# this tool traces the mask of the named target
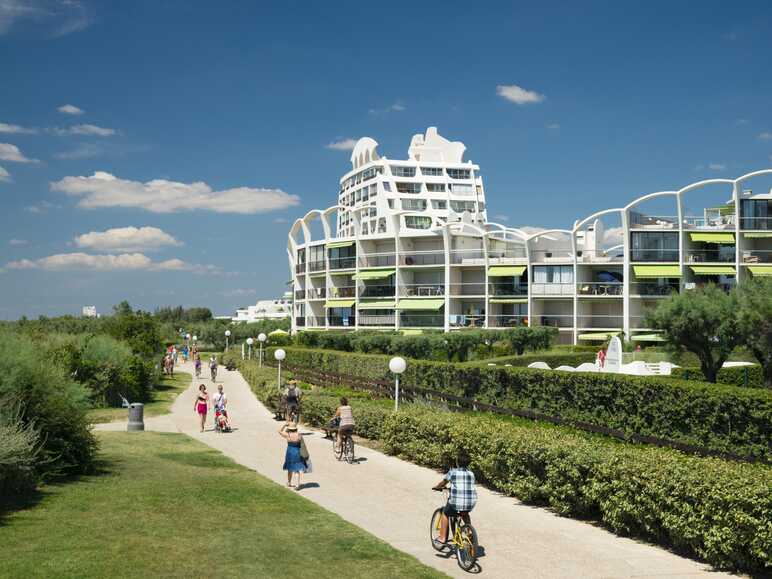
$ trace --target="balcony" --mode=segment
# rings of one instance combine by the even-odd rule
[[[306,293],[309,300],[320,299],[326,299],[326,288],[309,288]]]
[[[649,282],[635,282],[630,284],[630,294],[632,295],[648,297],[666,297],[674,293],[679,293],[680,285],[678,282],[657,283]]]
[[[493,297],[527,297],[528,293],[528,284],[503,284],[499,283],[493,284],[488,284],[488,294]]]
[[[385,267],[390,266],[394,266],[396,261],[396,257],[394,253],[379,253],[375,254],[360,254],[358,259],[360,268]]]
[[[352,256],[353,257],[330,258],[330,270],[350,269],[354,269],[356,265],[356,258]]]
[[[450,251],[450,258],[451,264],[460,265],[468,265],[485,266],[485,252],[481,249],[458,249]]]
[[[620,314],[616,315],[602,314],[584,314],[577,317],[577,328],[586,328],[601,329],[599,328],[620,329],[623,327],[623,316]]]
[[[741,217],[740,222],[740,226],[741,230],[756,231],[772,230],[772,217]]]
[[[686,216],[683,221],[684,229],[698,229],[721,230],[731,230],[735,229],[735,214],[717,215],[704,217]]]
[[[298,274],[304,274],[306,270],[306,264],[304,263],[300,263],[302,264],[297,264],[295,267],[295,273]]]
[[[313,261],[308,264],[309,273],[310,272],[324,271],[326,269],[326,265],[324,260],[319,260],[317,261]]]
[[[610,254],[604,251],[589,251],[581,250],[577,252],[577,262],[586,264],[589,263],[595,264],[596,263],[600,264],[611,263],[621,263],[623,260],[623,255],[621,247],[618,252],[613,252]]]
[[[393,327],[395,324],[396,316],[393,314],[382,315],[370,314],[363,314],[359,313],[359,327]]]
[[[306,320],[307,327],[325,327],[325,319],[322,317],[308,316]]]
[[[419,328],[431,327],[438,328],[444,328],[444,316],[441,314],[400,314],[400,327]]]
[[[425,297],[444,296],[445,288],[444,284],[437,284],[426,283],[422,284],[407,284],[399,286],[399,293],[400,297]]]
[[[531,286],[531,296],[538,296],[555,297],[564,296],[569,297],[574,295],[575,283],[556,283],[533,283]]]
[[[306,296],[306,291],[304,290],[296,290],[294,296],[295,294],[295,300],[304,300]]]
[[[546,263],[572,263],[574,258],[571,249],[557,249],[555,250],[536,250],[531,252],[531,258],[533,262]]]
[[[584,296],[622,297],[623,293],[623,283],[595,282],[581,282],[577,284],[577,295]]]
[[[328,296],[333,299],[342,298],[354,298],[356,295],[356,286],[342,286],[340,287],[332,287],[328,288]]]
[[[393,298],[395,295],[395,285],[366,285],[359,288],[359,298]]]
[[[444,251],[440,250],[438,251],[430,251],[408,252],[400,255],[400,265],[407,266],[445,265],[445,258]]]
[[[489,265],[513,265],[525,263],[526,258],[525,249],[519,250],[495,251],[493,250],[488,252],[488,261]]]
[[[560,328],[573,328],[573,314],[543,314],[538,316],[534,316],[531,323],[535,325]]]
[[[667,229],[678,229],[678,216],[655,216],[643,215],[639,213],[631,212],[630,217],[630,228],[635,229],[660,230]]]
[[[521,326],[528,326],[528,316],[522,315],[487,315],[488,327],[493,328],[505,328]]]
[[[301,317],[296,317],[295,321],[296,327],[305,327],[306,322],[305,317],[299,316]]]
[[[343,316],[329,315],[327,319],[329,327],[355,327],[355,317],[353,314],[349,316]]]
[[[687,250],[685,258],[687,263],[731,263],[735,262],[736,256],[734,246],[721,246],[721,250],[717,249],[709,250]],[[728,248],[725,250],[722,248]]]
[[[742,251],[741,259],[742,263],[750,264],[765,263],[772,263],[772,250],[751,250],[747,251]]]
[[[450,284],[450,296],[485,296],[485,284],[481,282],[465,282],[463,283],[454,283]]]
[[[632,262],[679,262],[679,249],[632,249],[630,258]]]
[[[485,314],[479,314],[477,315],[449,315],[449,326],[452,328],[481,328],[485,326]]]

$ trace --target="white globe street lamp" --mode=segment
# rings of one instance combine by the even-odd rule
[[[247,338],[246,342],[248,346],[248,359],[251,359],[251,351],[254,340],[252,337],[248,337],[250,338]]]
[[[198,337],[195,335],[193,335],[192,338],[191,338],[193,342],[197,342]]]
[[[230,330],[226,330],[224,334],[225,334],[226,342],[225,348],[226,352],[228,350],[229,342],[229,337],[231,336],[231,332]]]
[[[264,342],[268,339],[265,333],[260,333],[257,338],[258,339],[260,348],[259,353],[259,367],[262,367],[263,353],[263,346]]]
[[[395,374],[395,411],[399,410],[398,409],[399,403],[399,382],[400,376],[406,369],[406,361],[401,357],[393,357],[389,362],[389,368],[391,372]]]
[[[280,348],[275,351],[274,356],[278,363],[278,387],[281,391],[281,364],[282,360],[284,360],[286,356],[286,352]]]
[[[185,336],[186,340],[190,340],[191,338],[191,334],[187,333]]]

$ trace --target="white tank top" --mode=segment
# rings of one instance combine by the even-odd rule
[[[342,406],[339,408],[340,412],[340,426],[354,426],[353,412],[350,406]]]

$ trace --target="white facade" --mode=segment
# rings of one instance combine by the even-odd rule
[[[82,317],[94,318],[98,317],[96,306],[90,305],[88,306],[83,306],[82,309]]]
[[[673,291],[684,291],[710,280],[728,287],[751,276],[772,275],[772,193],[755,194],[745,189],[750,180],[772,177],[772,168],[736,178],[701,181],[676,190],[647,194],[623,207],[594,213],[569,229],[527,232],[487,221],[484,192],[478,166],[463,160],[464,144],[446,140],[430,127],[425,134],[412,137],[407,160],[397,161],[380,156],[374,139],[361,138],[351,154],[352,170],[341,178],[337,204],[327,209],[311,211],[292,225],[287,246],[295,299],[292,329],[400,329],[433,328],[447,331],[467,327],[502,328],[520,325],[556,325],[564,343],[601,339],[621,331],[628,340],[658,340],[644,324],[645,311]],[[730,200],[692,216],[687,209],[705,189],[722,186]],[[641,208],[653,200],[668,202],[667,216],[651,216]],[[618,225],[612,229],[605,226],[606,219],[614,219]]]
[[[256,304],[243,308],[236,309],[236,316],[231,318],[232,322],[237,323],[251,323],[260,321],[274,319],[272,320],[288,318],[292,315],[292,299],[291,293],[278,299],[259,300]]]

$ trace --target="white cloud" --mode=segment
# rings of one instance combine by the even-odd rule
[[[23,163],[38,163],[39,161],[35,159],[27,158],[20,150],[17,146],[7,143],[0,143],[0,160]]]
[[[221,295],[227,297],[239,297],[252,296],[257,294],[257,290],[250,288],[239,288],[231,290],[227,290],[220,292]]]
[[[62,36],[82,30],[89,26],[93,21],[85,5],[79,0],[0,0],[0,35],[7,33],[18,20],[31,20],[37,25],[45,25],[51,35],[55,37]]]
[[[78,135],[106,137],[116,135],[117,131],[114,129],[101,127],[91,124],[79,124],[77,125],[73,125],[67,128],[55,128],[49,129],[50,132],[58,136],[63,136]]]
[[[93,231],[75,237],[74,242],[76,247],[98,251],[132,252],[157,250],[166,246],[181,246],[182,243],[169,234],[158,228],[148,226],[139,228],[131,226],[120,228],[113,228],[101,232]]]
[[[11,180],[10,173],[1,166],[0,167],[0,183],[5,182],[11,182]]]
[[[79,115],[84,114],[85,111],[71,104],[66,104],[61,106],[56,109],[61,113],[71,115]]]
[[[12,246],[23,246],[28,244],[29,242],[26,240],[13,238],[9,240],[8,244]]]
[[[156,213],[168,213],[198,210],[204,210],[221,213],[253,214],[285,209],[300,204],[300,198],[278,189],[239,187],[216,191],[203,182],[186,183],[157,179],[145,183],[117,178],[109,173],[98,171],[89,177],[79,176],[69,176],[51,184],[51,189],[78,198],[78,207],[89,209],[108,207],[128,207],[139,208]]]
[[[13,134],[33,134],[37,132],[37,130],[33,128],[28,128],[13,124],[0,123],[0,133]]]
[[[562,126],[558,123],[552,123],[550,124],[549,124],[545,127],[549,130],[559,130],[561,127]]]
[[[527,90],[517,85],[511,84],[513,85],[497,85],[496,90],[497,95],[509,101],[519,105],[538,103],[542,102],[545,98],[545,96],[537,92]]]
[[[54,158],[61,160],[73,160],[93,158],[100,156],[104,152],[103,148],[96,144],[90,143],[82,143],[75,148],[70,150],[53,154]]]
[[[406,110],[406,107],[402,101],[396,101],[396,102],[384,108],[376,109],[369,109],[369,114],[374,115],[380,115],[389,113],[394,112],[402,112]]]
[[[289,222],[290,221],[286,218],[282,217],[277,217],[279,218],[274,219],[274,223],[279,224],[285,224]]]
[[[737,120],[736,118],[735,124],[739,126],[748,124],[749,122],[749,120],[744,118],[738,118]]]
[[[17,0],[0,0],[0,35],[6,33],[11,27],[16,20],[26,17],[31,16],[35,11],[33,7],[27,3],[23,3]]]
[[[718,163],[712,163],[707,165],[708,169],[716,171],[723,171],[726,169],[726,165]]]
[[[766,131],[761,133],[758,136],[759,139],[764,141],[768,141],[772,140],[772,132]]]
[[[605,246],[613,246],[618,245],[622,243],[623,235],[623,227],[619,226],[620,227],[613,227],[609,228],[604,231],[603,242]]]
[[[142,253],[132,253],[97,255],[78,252],[72,253],[57,254],[34,260],[24,259],[7,263],[5,268],[10,270],[35,269],[50,271],[76,271],[80,270],[103,271],[186,271],[199,274],[213,273],[220,273],[220,268],[210,265],[190,264],[178,259],[155,262]]]
[[[347,151],[353,150],[353,149],[356,144],[357,140],[350,138],[345,138],[337,141],[333,141],[324,146],[325,148],[334,150]]]
[[[25,207],[25,210],[31,213],[36,214],[45,213],[51,209],[59,208],[59,206],[54,204],[47,201],[42,201],[35,204]]]
[[[531,235],[544,231],[546,231],[546,229],[542,227],[525,225],[517,228],[519,229],[526,233],[526,234]]]
[[[493,216],[494,221],[508,222],[509,218],[507,215],[503,214],[497,214]]]

